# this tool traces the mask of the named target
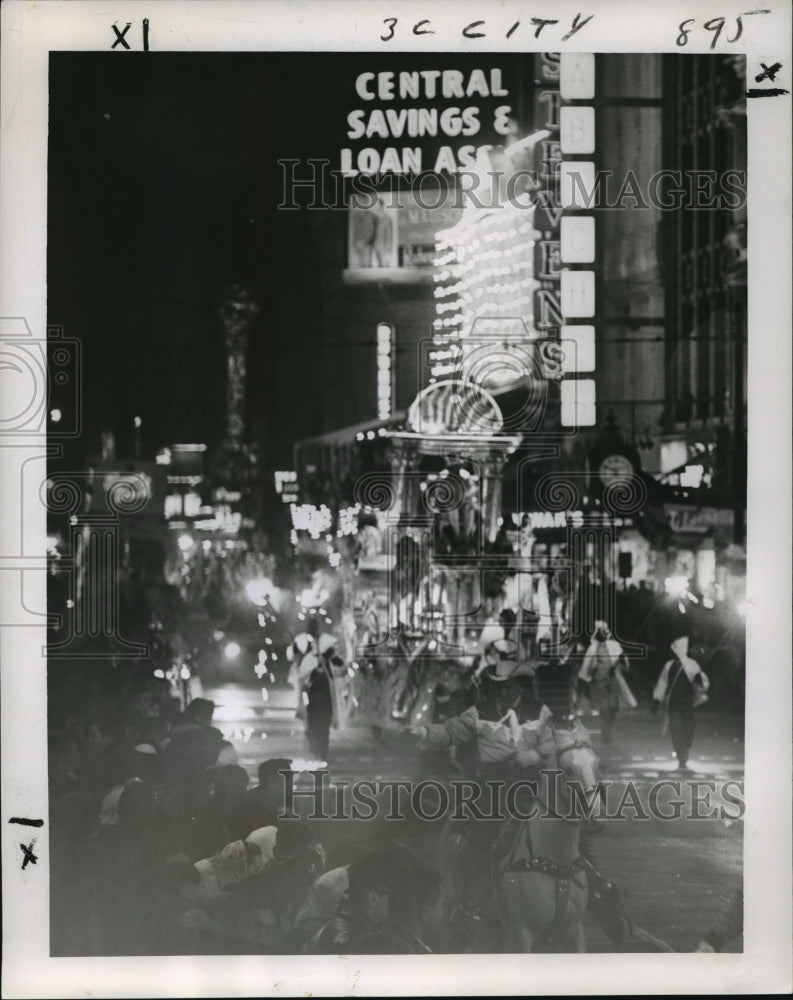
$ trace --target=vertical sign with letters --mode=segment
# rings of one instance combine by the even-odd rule
[[[562,320],[560,297],[560,275],[561,269],[559,235],[560,209],[555,189],[561,160],[560,133],[559,53],[539,53],[535,55],[534,128],[547,130],[550,134],[539,143],[538,179],[541,187],[536,193],[535,228],[541,234],[535,245],[534,276],[538,284],[534,296],[534,322],[539,334],[544,337],[558,336]]]
[[[592,322],[595,315],[595,218],[585,212],[595,204],[595,163],[591,158],[595,151],[595,107],[586,104],[595,97],[595,58],[593,54],[562,53],[559,58],[559,145],[562,158],[559,180],[559,202],[564,214],[560,221],[560,308],[563,318],[561,332],[564,379],[561,388],[561,419],[563,425],[575,427],[591,426],[596,423],[595,343],[595,327]]]

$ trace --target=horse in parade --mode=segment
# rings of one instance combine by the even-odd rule
[[[410,727],[423,748],[445,748],[458,759],[475,761],[470,777],[485,794],[487,807],[466,819],[452,817],[445,822],[434,852],[445,881],[450,951],[532,952],[538,950],[585,951],[583,920],[589,906],[614,941],[623,942],[630,927],[617,889],[597,871],[589,857],[589,843],[604,806],[599,779],[599,762],[587,730],[570,710],[567,671],[549,668],[547,663],[517,663],[515,643],[497,638],[484,652],[477,700],[467,709],[438,723]]]

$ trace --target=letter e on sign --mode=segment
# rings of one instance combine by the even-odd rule
[[[585,54],[564,53],[560,54],[559,72],[559,88],[561,100],[592,100],[595,95],[595,61],[594,54],[590,53]]]

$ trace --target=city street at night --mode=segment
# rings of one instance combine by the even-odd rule
[[[64,438],[47,462],[48,710],[51,953],[59,956],[741,952],[743,945],[744,769],[747,661],[747,425],[746,63],[740,55],[396,52],[150,53],[145,61],[102,53],[55,52],[50,63],[48,306],[53,354],[80,359],[83,391],[78,407],[63,380],[52,385],[48,424]],[[120,189],[140,192],[122,228],[108,226]],[[118,272],[136,294],[116,296]]]
[[[599,869],[620,887],[631,920],[674,951],[692,951],[728,903],[733,888],[740,883],[743,848],[743,822],[727,818],[696,821],[635,820],[636,811],[626,807],[624,820],[607,821],[595,844],[594,856]],[[693,782],[736,782],[740,799],[743,792],[743,742],[741,721],[727,715],[710,715],[700,721],[692,764],[695,772],[682,778],[661,734],[661,724],[646,711],[635,711],[619,719],[615,750],[601,774],[614,783],[615,801],[619,801],[626,783],[631,781],[645,801],[649,789],[663,779]],[[284,706],[293,701],[292,691],[277,689],[263,705],[259,687],[228,684],[204,690],[216,703],[215,719],[219,728],[234,744],[240,761],[255,782],[258,765],[270,757],[292,758],[294,768],[309,765],[304,723],[294,718],[294,710]],[[331,734],[331,752],[327,770],[328,803],[324,811],[333,814],[335,799],[330,790],[334,783],[375,780],[419,780],[428,774],[408,735],[395,735],[386,743],[374,740],[370,728],[362,724]],[[587,921],[587,946],[590,951],[611,951],[609,940],[593,919]],[[323,825],[329,846],[349,836],[351,821],[332,819]],[[359,835],[365,843],[377,843],[385,834],[405,836],[402,830],[379,826],[373,820]],[[293,785],[300,793],[316,789],[315,778],[304,773]],[[295,795],[295,811],[310,813],[316,801],[309,796]],[[655,951],[652,942],[637,940],[635,950]],[[597,743],[597,719],[585,720]],[[709,815],[718,799],[713,797],[701,811]],[[394,820],[391,827],[405,826]]]
[[[3,998],[97,997],[787,995],[792,984],[791,658],[791,132],[791,6],[776,0],[756,9],[624,3],[366,3],[347,0],[11,1],[2,5],[0,355],[0,622],[3,786]]]

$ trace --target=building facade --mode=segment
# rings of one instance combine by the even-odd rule
[[[604,55],[574,58],[541,53],[524,59],[521,115],[501,144],[479,154],[472,172],[512,182],[513,205],[492,208],[462,199],[462,211],[440,211],[433,253],[413,250],[389,229],[389,256],[360,267],[361,222],[348,213],[346,259],[338,219],[327,220],[335,234],[323,273],[328,322],[327,411],[327,433],[300,442],[294,452],[301,504],[354,509],[359,478],[376,471],[394,475],[393,433],[404,426],[412,398],[429,385],[451,380],[474,381],[498,399],[508,433],[519,413],[522,442],[502,467],[500,531],[481,551],[515,556],[535,604],[550,608],[553,593],[580,591],[583,576],[597,580],[605,596],[577,625],[583,634],[599,615],[614,613],[613,593],[647,587],[704,600],[708,606],[741,599],[745,506],[746,351],[745,116],[741,60],[718,56]],[[613,507],[614,488],[630,478],[637,492],[628,508]],[[561,507],[546,500],[555,476],[571,494]],[[390,224],[409,232],[408,209]],[[383,343],[392,351],[384,376]]]

